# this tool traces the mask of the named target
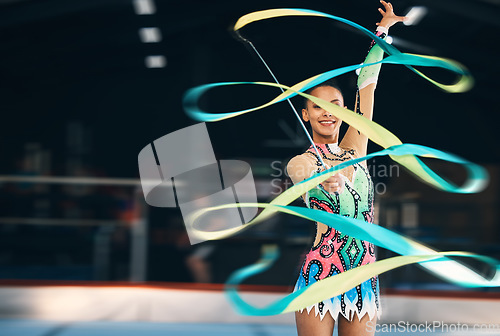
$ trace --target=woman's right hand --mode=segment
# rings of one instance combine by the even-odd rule
[[[324,189],[330,193],[342,193],[344,189],[344,186],[346,177],[340,173],[338,171],[337,173],[321,183]]]

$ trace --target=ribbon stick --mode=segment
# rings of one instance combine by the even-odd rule
[[[304,124],[295,107],[289,98],[286,99],[298,121],[306,135],[311,145],[322,165],[325,170],[328,169],[324,161],[311,137]],[[280,84],[277,78],[255,46],[252,42],[245,38],[240,35],[239,31],[235,31],[237,36],[243,41],[249,45],[254,51],[262,62],[276,83]],[[280,90],[284,93],[284,89],[280,86]]]

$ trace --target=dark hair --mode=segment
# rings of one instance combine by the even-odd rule
[[[325,81],[304,91],[304,93],[309,94],[314,90],[317,88],[322,87],[332,87],[338,90],[342,96],[343,98],[343,94],[338,84],[334,79],[329,79]],[[307,108],[307,102],[310,100],[304,97],[303,98],[303,108]]]

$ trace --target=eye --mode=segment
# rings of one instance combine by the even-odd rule
[[[313,108],[317,109],[320,108],[318,105],[313,105]]]

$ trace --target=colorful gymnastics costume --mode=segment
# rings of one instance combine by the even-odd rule
[[[322,232],[318,243],[314,245],[306,256],[297,282],[294,291],[328,277],[365,264],[375,262],[375,253],[373,244],[348,236],[337,230],[324,226],[326,231]],[[355,164],[345,182],[343,192],[331,194],[323,189],[321,185],[308,191],[305,196],[305,200],[308,207],[363,220],[369,222],[373,222],[373,184],[367,169],[361,164]],[[318,303],[307,308],[308,314],[314,306],[316,315],[320,314],[322,320],[328,311],[336,321],[340,312],[345,318],[350,319],[350,312],[357,312],[359,319],[367,312],[371,320],[376,312],[379,318],[381,311],[379,293],[378,277],[375,276],[339,296]],[[305,153],[294,158],[287,167],[290,176],[294,176],[297,169],[311,169],[311,175],[322,170],[321,162],[311,146]],[[342,149],[335,144],[315,144],[325,164],[349,160],[355,155],[353,150]],[[317,230],[321,229],[317,224]]]
[[[346,235],[325,225],[321,225],[325,231],[320,233],[321,226],[317,224],[316,242],[306,256],[294,289],[296,291],[320,280],[365,264],[376,262],[374,245],[365,241]],[[331,194],[320,185],[308,191],[304,196],[307,207],[366,221],[372,223],[374,218],[373,201],[373,184],[366,166],[358,163],[340,172],[346,176],[344,188],[341,193],[335,193]],[[346,319],[351,320],[356,312],[360,320],[367,312],[371,320],[376,315],[380,319],[381,311],[378,277],[375,276],[340,295],[318,303],[307,308],[308,313],[315,307],[315,314],[320,315],[321,321],[328,311],[336,321],[340,312]],[[287,166],[287,170],[295,185],[298,181],[296,177],[304,174],[308,177],[323,170],[321,160],[311,146],[304,154],[294,157]],[[315,144],[324,162],[329,166],[335,165],[340,162],[352,159],[356,156],[354,150],[341,148],[335,144]],[[361,114],[359,99],[359,90],[377,81],[380,65],[376,65],[363,68],[358,78],[357,107],[356,112]],[[374,63],[382,58],[383,52],[377,45],[372,42],[365,63]],[[384,39],[388,31],[381,27],[376,31],[378,36]],[[299,169],[307,170],[300,173]]]

